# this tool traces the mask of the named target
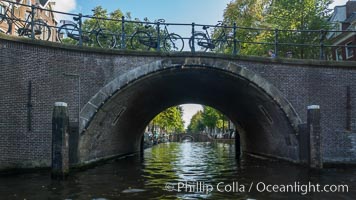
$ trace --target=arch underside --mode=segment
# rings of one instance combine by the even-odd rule
[[[186,135],[186,134],[182,136],[181,136],[180,140],[181,142],[187,139],[190,139],[193,143],[195,141],[194,137],[190,135]]]
[[[161,61],[135,69],[124,76],[119,77],[100,91],[86,106],[82,111],[81,116],[82,130],[79,146],[79,162],[86,162],[110,156],[130,153],[139,151],[141,137],[147,125],[153,117],[168,107],[186,103],[196,103],[211,106],[221,111],[244,130],[241,136],[243,151],[295,161],[299,161],[299,148],[296,133],[296,127],[301,121],[289,103],[283,97],[276,88],[260,77],[244,68],[225,62],[196,59],[192,60],[188,59]],[[95,107],[95,111],[91,111],[91,104],[100,104]]]

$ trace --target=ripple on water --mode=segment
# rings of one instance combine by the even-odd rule
[[[280,199],[299,200],[310,200],[314,199],[333,200],[337,199],[354,200],[356,195],[356,170],[350,169],[326,169],[318,173],[314,173],[305,168],[278,161],[263,160],[250,157],[244,157],[239,162],[234,157],[234,146],[229,144],[199,143],[170,143],[168,144],[161,144],[145,150],[143,158],[138,155],[116,160],[100,166],[84,171],[72,173],[68,180],[60,182],[51,180],[47,172],[0,177],[0,199],[10,200],[15,199],[60,199],[83,200],[150,199],[224,199],[251,200],[276,200]],[[191,183],[198,182],[215,186],[222,181],[226,185],[236,182],[243,184],[262,182],[272,184],[288,184],[298,181],[305,183],[309,181],[322,184],[348,184],[351,189],[350,193],[315,193],[307,195],[302,195],[298,193],[260,193],[256,191],[246,192],[218,192],[215,187],[214,192],[198,191],[177,191],[178,184],[186,181]],[[173,187],[173,191],[168,191],[164,186],[168,185]]]

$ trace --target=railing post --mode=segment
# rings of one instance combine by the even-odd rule
[[[160,51],[160,41],[161,43],[160,38],[160,22],[158,21],[156,26],[157,30],[157,45],[156,50],[159,51]]]
[[[194,53],[195,53],[195,40],[194,42],[195,38],[195,35],[194,37],[195,34],[194,35],[195,32],[195,24],[193,21],[192,26],[192,32],[191,43],[192,41],[191,48],[191,52]]]
[[[233,27],[233,55],[237,55],[237,46],[236,31],[237,27],[236,26],[236,22],[234,22]]]
[[[35,26],[35,9],[36,9],[35,5],[32,5],[31,8],[31,39],[35,39],[35,28],[34,30]]]
[[[125,43],[126,45],[125,38],[125,18],[126,17],[122,16],[121,31],[121,49],[125,49],[126,48]]]
[[[320,30],[320,60],[324,60],[325,59],[324,52],[324,35],[325,31],[324,30]]]
[[[274,36],[275,34],[274,48],[275,57],[278,57],[278,31],[280,30],[276,29],[275,29],[274,33],[275,32]]]
[[[79,13],[79,17],[78,15],[79,18],[78,22],[79,30],[79,46],[83,46],[83,41],[82,34],[83,36],[82,32],[83,34],[82,27],[82,13]]]

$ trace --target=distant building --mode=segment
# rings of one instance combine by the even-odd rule
[[[4,16],[7,9],[9,10],[6,16],[12,16],[12,12],[14,17],[19,19],[21,19],[12,24],[12,30],[9,31],[10,20],[3,20],[0,24],[0,32],[7,33],[11,35],[18,35],[17,30],[22,27],[24,23],[30,14],[31,12],[31,7],[27,7],[34,5],[41,9],[36,9],[35,19],[41,19],[47,23],[51,27],[55,27],[57,24],[54,15],[51,11],[55,3],[50,0],[11,0],[15,2],[28,5],[28,6],[23,6],[15,4],[11,4],[7,2],[0,0],[0,12],[1,16]],[[57,41],[56,34],[56,28],[51,28],[51,36],[50,41]],[[47,10],[41,10],[45,8]],[[23,22],[19,21],[22,20]]]
[[[331,42],[332,45],[338,45],[339,47],[332,48],[332,54],[330,57],[334,60],[340,61],[343,60],[356,61],[356,48],[354,47],[356,44],[356,32],[331,32],[327,35],[327,39]],[[341,6],[336,6],[333,13],[329,19],[329,21],[333,27],[332,31],[345,31],[347,30],[352,31],[356,31],[356,0],[349,0],[345,5]]]

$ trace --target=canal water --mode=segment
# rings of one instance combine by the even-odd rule
[[[83,171],[75,172],[65,181],[54,181],[50,179],[50,175],[48,171],[15,175],[0,175],[0,199],[9,200],[13,199],[30,200],[58,200],[65,199],[78,200],[153,199],[201,199],[276,200],[280,199],[301,200],[305,199],[336,200],[356,200],[356,169],[324,169],[318,172],[310,171],[309,169],[280,161],[268,160],[246,156],[239,161],[234,158],[234,145],[218,143],[187,143],[171,143],[161,144],[145,150],[144,156],[134,155],[111,161],[105,164]]]

